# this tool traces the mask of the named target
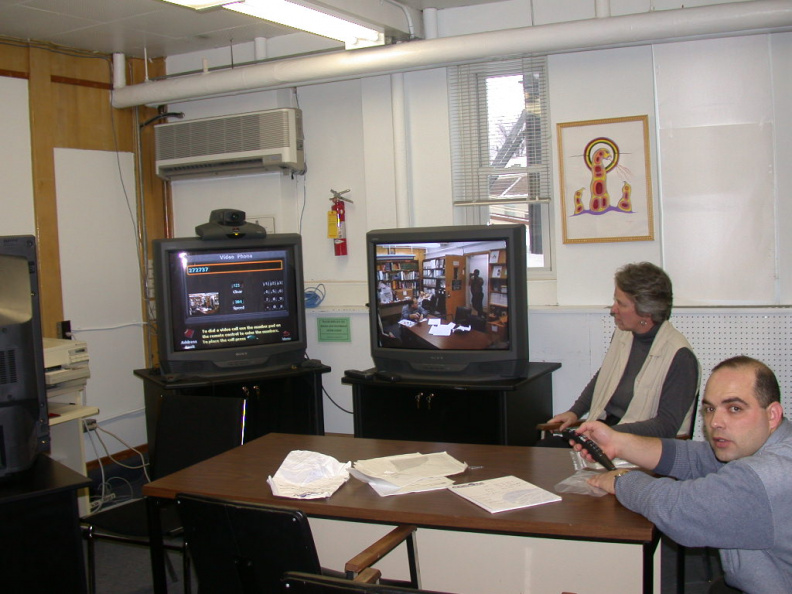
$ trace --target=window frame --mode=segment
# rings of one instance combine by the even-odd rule
[[[553,251],[553,196],[551,134],[547,77],[547,57],[542,56],[518,58],[457,66],[448,68],[449,107],[451,142],[454,224],[489,224],[495,219],[508,218],[508,214],[493,214],[491,207],[501,207],[507,213],[510,205],[521,204],[540,211],[539,222],[543,266],[528,266],[529,279],[555,278]],[[539,162],[529,162],[527,154],[525,166],[494,166],[491,161],[493,146],[491,134],[497,125],[508,124],[490,116],[487,98],[487,82],[495,78],[522,76],[527,103],[517,122],[512,121],[511,133],[501,130],[505,137],[497,155],[504,159],[503,149],[524,114],[531,113],[539,116],[539,132],[528,137],[540,158]],[[503,177],[493,180],[492,175],[504,176],[516,172],[515,187],[519,182],[519,175],[529,180],[534,173],[538,182],[523,184],[528,192],[534,192],[533,199],[527,194],[516,198],[494,198],[489,194],[492,181],[501,181]],[[528,151],[524,137],[507,158],[514,155],[514,151]],[[526,85],[525,76],[530,76],[532,80]],[[524,122],[519,131],[526,134]],[[532,224],[527,222],[530,235]]]

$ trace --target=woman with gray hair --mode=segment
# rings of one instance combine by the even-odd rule
[[[700,374],[699,364],[688,341],[669,322],[673,300],[672,281],[660,267],[647,262],[623,265],[615,274],[614,302],[609,311],[617,326],[602,365],[569,411],[554,416],[547,423],[560,424],[559,430],[575,424],[587,413],[590,420],[598,419],[620,431],[644,436],[671,437],[689,430],[699,386]],[[542,445],[554,445],[543,439]],[[569,440],[560,439],[567,445]]]

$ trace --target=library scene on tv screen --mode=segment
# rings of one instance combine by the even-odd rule
[[[509,349],[509,286],[506,242],[502,240],[487,241],[461,241],[437,243],[381,244],[376,246],[377,309],[379,328],[379,346],[396,348],[462,350]]]

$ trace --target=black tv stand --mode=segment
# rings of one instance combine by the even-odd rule
[[[322,383],[322,375],[332,369],[317,360],[310,360],[316,363],[305,366],[296,365],[288,368],[205,377],[182,374],[175,377],[160,373],[159,369],[140,369],[133,372],[143,380],[149,453],[155,450],[158,425],[160,407],[163,399],[181,400],[185,413],[181,424],[192,420],[197,427],[203,427],[205,423],[212,424],[212,416],[218,407],[234,407],[237,403],[244,414],[234,421],[241,441],[246,442],[273,431],[278,432],[323,435],[324,429]],[[207,435],[206,439],[211,440],[213,435]],[[218,434],[224,428],[217,428]]]
[[[525,378],[470,382],[462,378],[458,380],[417,380],[406,376],[394,381],[370,373],[345,375],[341,383],[352,386],[354,407],[354,437],[428,441],[515,445],[534,445],[539,437],[536,425],[547,421],[552,415],[552,372],[561,367],[561,363],[539,362],[529,364]]]

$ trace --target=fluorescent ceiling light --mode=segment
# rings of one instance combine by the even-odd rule
[[[356,24],[350,21],[298,4],[283,0],[245,0],[226,4],[225,8],[241,13],[344,42],[347,49],[365,47],[384,44],[384,36],[383,32]]]
[[[229,2],[229,0],[166,0],[164,1],[198,10],[203,10],[221,6]]]

